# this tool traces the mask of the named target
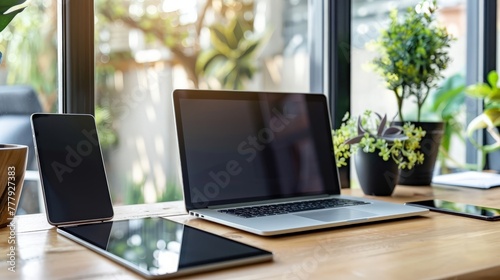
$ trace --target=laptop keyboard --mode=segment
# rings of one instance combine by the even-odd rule
[[[327,199],[305,201],[286,203],[267,205],[244,207],[235,208],[218,210],[218,212],[234,215],[245,218],[249,218],[285,214],[313,210],[359,205],[368,204],[370,203],[366,202],[346,199],[333,198]]]

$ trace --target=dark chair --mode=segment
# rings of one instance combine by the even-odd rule
[[[27,169],[32,170],[37,169],[34,150],[33,140],[31,130],[30,117],[32,113],[42,112],[42,108],[35,91],[31,86],[13,85],[11,86],[0,86],[0,143],[17,144],[25,145],[29,147],[29,151]]]

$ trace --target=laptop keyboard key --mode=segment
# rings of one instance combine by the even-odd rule
[[[229,214],[245,218],[261,217],[265,216],[285,214],[306,211],[350,206],[370,204],[366,202],[346,199],[333,198],[331,199],[326,199],[306,201],[295,202],[266,205],[234,208],[217,210],[219,212]]]

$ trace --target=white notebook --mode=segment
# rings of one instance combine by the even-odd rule
[[[476,188],[483,189],[487,189],[495,187],[500,187],[500,174],[487,172],[467,171],[463,172],[441,175],[434,176],[431,185],[436,186],[454,186]]]

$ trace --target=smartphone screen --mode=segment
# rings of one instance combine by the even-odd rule
[[[455,202],[438,199],[432,200],[418,201],[406,203],[407,205],[418,206],[430,209],[430,210],[458,215],[475,218],[486,220],[496,220],[500,219],[500,209],[493,208]]]
[[[92,115],[76,114],[33,114],[31,118],[35,148],[37,156],[41,181],[49,223],[56,225],[80,222],[110,219],[113,215],[113,210],[100,146],[95,121]]]

